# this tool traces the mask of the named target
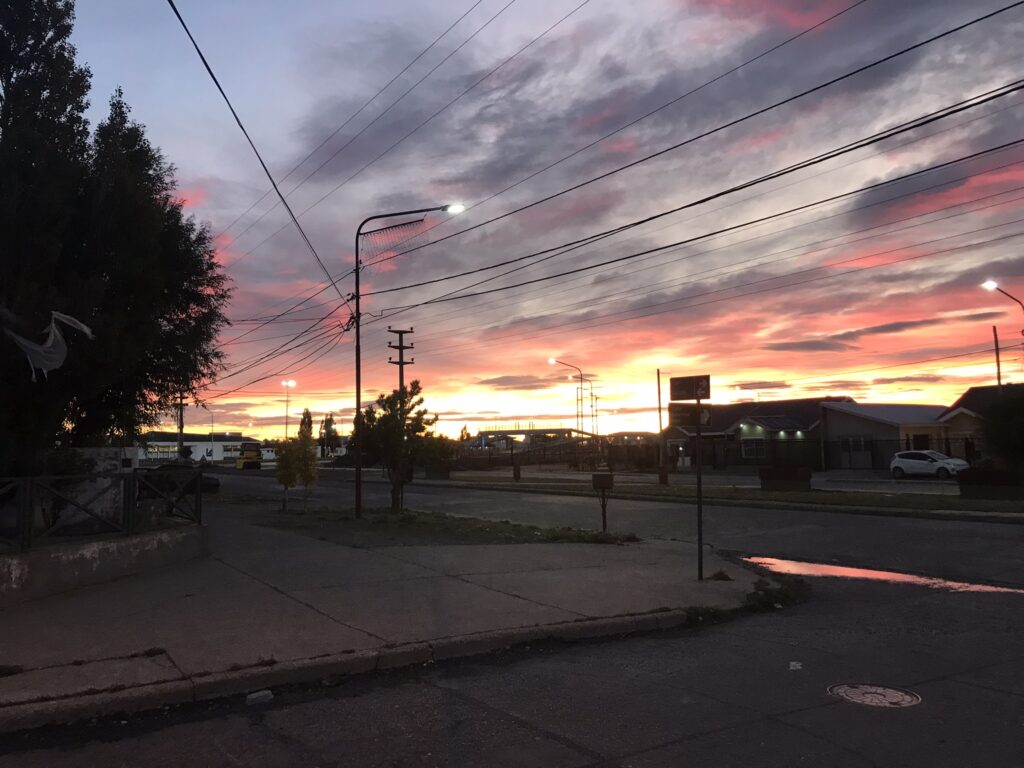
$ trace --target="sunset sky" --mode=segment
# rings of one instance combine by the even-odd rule
[[[574,385],[549,356],[580,366],[593,381],[602,432],[657,429],[655,373],[711,375],[714,402],[851,394],[859,401],[949,403],[969,385],[994,383],[992,324],[1003,340],[1003,380],[1024,381],[1020,306],[978,285],[989,276],[1024,298],[1024,144],[952,162],[1024,138],[1024,89],[864,148],[565,251],[550,250],[729,189],[1023,78],[1024,7],[1019,7],[803,97],[543,203],[439,243],[430,243],[717,128],[1007,4],[985,0],[636,0],[466,0],[377,2],[179,0],[178,6],[343,294],[352,292],[353,232],[366,215],[460,201],[470,208],[458,217],[439,213],[389,239],[363,239],[364,401],[396,386],[397,368],[388,364],[387,327],[415,328],[412,376],[421,380],[444,433],[483,427],[574,425]],[[267,179],[165,3],[79,1],[75,43],[93,73],[91,120],[102,119],[109,94],[119,85],[152,139],[176,167],[182,199],[198,219],[208,222],[235,290],[222,340],[230,368],[208,391],[208,410],[190,409],[188,430],[240,430],[260,438],[281,436],[284,413],[283,377],[296,379],[290,411],[335,412],[347,432],[354,407],[352,334],[339,334],[350,314],[271,195]],[[804,210],[616,263],[603,263],[800,207]],[[542,252],[539,256],[464,277],[394,292],[376,293]],[[690,95],[682,96],[850,6],[849,11]],[[355,117],[360,108],[458,19],[449,31]],[[554,276],[550,279],[455,301],[454,297]],[[937,170],[868,190],[862,188],[939,165]],[[258,324],[306,298],[310,301],[271,323]],[[674,104],[572,154],[675,99]],[[284,344],[286,354],[259,361]]]

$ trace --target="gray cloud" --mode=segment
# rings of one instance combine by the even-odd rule
[[[846,344],[839,341],[824,339],[815,339],[811,340],[788,342],[773,342],[762,345],[763,348],[774,351],[799,351],[803,352],[832,351],[843,351],[857,348],[852,345]]]
[[[781,389],[789,389],[791,385],[784,381],[755,381],[753,382],[742,382],[736,385],[736,388],[742,390],[758,390]]]

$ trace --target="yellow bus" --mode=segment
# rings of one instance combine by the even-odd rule
[[[243,442],[240,447],[239,453],[236,459],[236,469],[261,469],[262,453],[260,443],[256,442]]]

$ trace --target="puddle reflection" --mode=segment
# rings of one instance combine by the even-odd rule
[[[745,561],[765,567],[774,572],[795,575],[871,580],[892,583],[909,584],[953,592],[992,593],[1009,593],[1024,594],[1024,589],[967,583],[900,573],[825,564],[795,561],[766,557],[745,557]]]

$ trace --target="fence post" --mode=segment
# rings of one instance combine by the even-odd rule
[[[132,470],[124,475],[122,479],[122,490],[123,526],[127,535],[131,535],[136,532],[137,520],[137,500],[135,470]]]
[[[199,467],[197,471],[195,498],[195,515],[197,524],[202,524],[202,467]]]
[[[20,501],[19,509],[20,515],[20,547],[22,551],[28,551],[31,546],[34,511],[32,503],[32,478],[27,477],[20,480],[22,488],[19,495]]]

